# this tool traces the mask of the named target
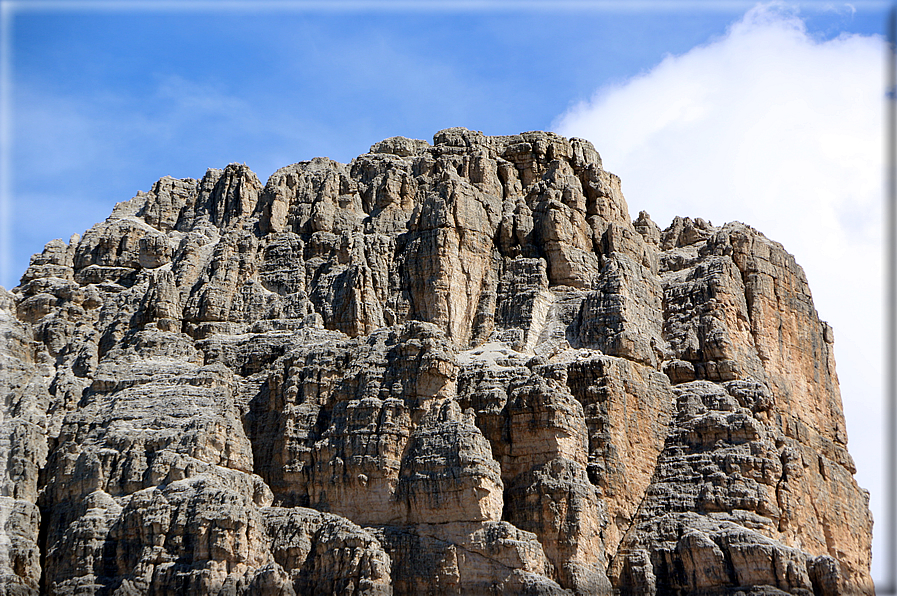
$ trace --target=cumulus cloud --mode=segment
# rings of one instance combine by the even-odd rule
[[[872,492],[873,513],[878,523],[884,520],[882,453],[882,237],[884,40],[874,36],[844,35],[828,41],[814,38],[797,11],[775,2],[754,7],[721,37],[679,56],[667,56],[655,68],[625,82],[599,89],[590,100],[572,107],[553,124],[558,133],[590,139],[601,154],[606,168],[620,175],[632,215],[645,209],[662,228],[676,215],[703,217],[718,225],[733,220],[746,222],[784,245],[805,269],[820,317],[835,326],[838,369],[853,454],[857,462],[859,483]],[[873,577],[882,576],[881,556],[873,558]],[[875,553],[881,552],[883,528],[877,525]]]

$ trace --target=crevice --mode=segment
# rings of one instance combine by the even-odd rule
[[[49,580],[47,570],[48,540],[50,512],[49,508],[39,507],[40,520],[38,534],[37,544],[39,551],[39,564],[40,568],[39,591],[40,594],[49,594],[48,583]],[[43,490],[43,485],[40,485],[39,490]]]

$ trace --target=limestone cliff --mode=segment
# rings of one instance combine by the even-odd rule
[[[855,483],[832,353],[833,331],[817,317],[803,271],[782,247],[748,226],[678,218],[663,231],[643,212],[632,222],[616,176],[606,171],[590,143],[538,131],[497,138],[459,128],[437,132],[433,143],[396,137],[380,142],[347,165],[320,158],[281,168],[264,185],[243,165],[208,171],[201,180],[163,178],[79,237],[48,243],[10,293],[0,289],[1,454],[6,460],[0,499],[0,594],[366,594],[702,594],[873,594],[869,576],[871,525],[867,494]]]

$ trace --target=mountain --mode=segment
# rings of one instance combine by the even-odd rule
[[[82,236],[49,242],[11,292],[0,288],[1,454],[7,454],[0,501],[0,594],[365,594],[873,595],[869,572],[872,522],[866,493],[855,482],[833,356],[833,330],[818,318],[803,271],[783,247],[747,225],[678,217],[663,231],[643,212],[632,222],[619,183],[589,142],[537,131],[496,138],[455,127],[436,133],[433,143],[399,137],[383,140],[347,165],[321,157],[278,169],[264,186],[244,164],[209,170],[201,180],[162,178]]]

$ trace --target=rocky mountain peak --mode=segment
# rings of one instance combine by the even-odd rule
[[[633,222],[616,175],[607,172],[590,142],[538,131],[498,137],[452,127],[425,141],[393,136],[345,165],[322,157],[280,168],[264,184],[243,164],[208,170],[201,180],[164,177],[80,236],[49,242],[11,292],[0,289],[1,449],[7,460],[0,506],[6,540],[0,540],[0,593],[19,594],[687,594],[871,594],[869,497],[854,481],[828,325],[817,317],[804,273],[782,246],[747,225],[678,217],[663,231],[643,210]]]

